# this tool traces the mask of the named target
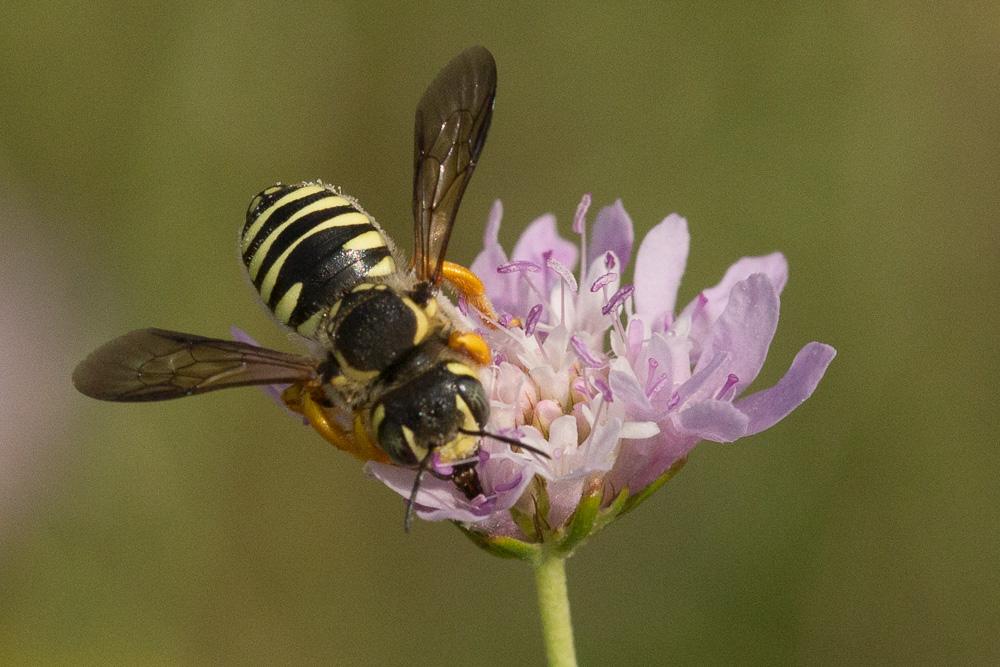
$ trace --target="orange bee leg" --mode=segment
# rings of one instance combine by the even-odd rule
[[[334,420],[330,419],[322,405],[313,396],[311,390],[300,385],[291,385],[281,396],[290,409],[303,415],[314,429],[325,439],[339,449],[349,453],[363,461],[373,460],[381,462],[388,462],[388,458],[385,453],[375,447],[367,435],[362,439],[353,438],[342,429]],[[355,436],[359,430],[355,425]]]
[[[457,351],[464,353],[481,365],[489,365],[492,360],[491,352],[485,340],[478,334],[471,332],[464,332],[452,331],[449,336],[448,346]]]
[[[382,463],[387,463],[391,462],[388,456],[372,439],[362,414],[356,411],[353,422],[354,440],[356,448],[355,455],[364,460],[371,460]]]
[[[454,287],[467,301],[470,305],[483,314],[489,324],[497,320],[497,315],[485,292],[485,288],[480,278],[468,268],[445,260],[442,266],[441,274],[442,278]]]

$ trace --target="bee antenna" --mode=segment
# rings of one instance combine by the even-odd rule
[[[404,517],[404,532],[409,532],[412,524],[413,517],[415,513],[415,502],[423,476],[430,466],[434,450],[431,448],[420,462],[407,504],[407,508]]]
[[[476,431],[468,430],[459,428],[459,432],[468,435],[474,435],[482,437],[486,437],[503,442],[514,447],[520,448],[550,460],[552,458],[549,454],[535,447],[528,445],[521,441],[516,439],[482,430]]]

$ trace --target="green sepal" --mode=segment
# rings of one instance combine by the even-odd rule
[[[631,511],[636,507],[647,499],[679,472],[686,462],[686,457],[674,463],[669,469],[640,492],[627,498],[619,514],[623,515]]]
[[[510,516],[514,522],[530,542],[539,542],[540,539],[537,533],[534,515],[520,509],[515,506],[509,509]]]
[[[471,529],[457,522],[453,522],[473,543],[489,553],[497,557],[535,562],[540,556],[541,552],[539,545],[527,543],[507,536],[488,536]]]
[[[529,501],[532,505],[531,511],[526,511],[516,506],[512,507],[509,511],[513,521],[528,539],[529,542],[543,542],[551,532],[548,520],[550,508],[550,501],[548,496],[546,483],[544,479],[536,475],[530,483],[528,493]],[[519,504],[524,502],[523,497]]]
[[[551,506],[547,490],[547,483],[541,476],[534,475],[531,485],[533,502],[535,503],[535,513],[534,511],[536,534],[543,536],[547,536],[551,531],[551,526],[549,522],[550,510]]]
[[[608,524],[615,520],[622,512],[630,497],[627,487],[617,495],[609,506],[601,511],[595,523],[594,532],[595,533],[602,529]]]
[[[601,486],[597,485],[596,489],[589,493],[583,495],[571,517],[562,537],[555,547],[556,553],[570,555],[588,537],[594,532],[594,525],[599,513],[603,492]]]

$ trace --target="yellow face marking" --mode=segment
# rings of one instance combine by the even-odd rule
[[[478,436],[459,433],[456,437],[438,449],[442,462],[446,463],[470,458],[475,455],[477,450]],[[478,431],[479,427],[469,407],[462,397],[456,394],[456,407],[463,416],[463,422],[462,429],[472,431]]]
[[[418,454],[418,458],[422,458],[422,455],[426,453],[426,449],[417,446],[414,432],[408,427],[402,424],[401,429],[403,433],[403,437],[411,451]]]
[[[306,186],[294,190],[281,198],[260,214],[255,220],[251,226],[243,236],[241,248],[241,252],[245,253],[260,230],[275,210],[289,203],[297,200],[326,190],[326,188],[319,186]],[[264,193],[269,194],[278,189],[278,186],[274,186],[265,190]]]
[[[288,289],[282,297],[275,308],[274,314],[283,324],[288,322],[298,302],[299,296],[303,287],[303,282],[298,282]]]
[[[357,212],[343,214],[316,226],[298,238],[281,254],[268,271],[261,285],[260,293],[263,300],[268,302],[275,283],[282,267],[290,254],[306,239],[317,233],[339,226],[354,225],[367,223],[368,219],[362,214]],[[259,251],[254,260],[260,255]]]
[[[375,288],[379,287],[371,283],[360,283],[354,287],[351,291],[353,293],[365,291]]]
[[[361,250],[377,248],[385,246],[385,242],[381,234],[376,229],[359,234],[343,244],[343,249],[348,250]]]
[[[478,375],[468,366],[459,362],[449,362],[446,366],[447,370],[455,375],[462,375],[471,377],[478,380]]]

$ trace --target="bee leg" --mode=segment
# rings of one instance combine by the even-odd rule
[[[372,460],[382,463],[387,463],[391,462],[388,456],[372,439],[366,424],[360,412],[355,412],[353,423],[354,441],[356,449],[352,452],[356,456],[365,460]]]
[[[489,347],[483,338],[478,334],[471,332],[464,332],[452,331],[449,336],[448,345],[450,348],[465,354],[483,366],[491,364],[492,356]]]
[[[281,396],[290,409],[303,415],[314,429],[325,439],[339,449],[347,452],[364,461],[373,460],[381,462],[388,462],[388,457],[381,451],[374,447],[369,438],[359,441],[349,435],[333,420],[329,418],[321,403],[315,398],[310,390],[299,385],[291,385]]]
[[[485,288],[480,278],[468,268],[452,262],[444,261],[442,266],[441,277],[449,283],[466,299],[468,303],[482,314],[489,325],[497,320],[497,315],[485,292]]]

